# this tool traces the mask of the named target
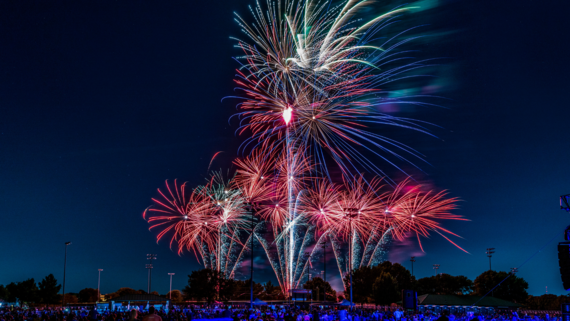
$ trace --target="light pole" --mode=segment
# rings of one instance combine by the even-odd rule
[[[486,251],[486,253],[489,259],[489,270],[493,270],[491,268],[491,260],[492,254],[496,253],[494,252],[495,248],[487,248]]]
[[[101,271],[102,273],[103,269],[98,269],[98,291],[97,298],[96,302],[98,302],[100,298],[100,279]]]
[[[254,249],[254,230],[256,225],[254,225],[254,205],[251,203],[247,203],[246,206],[246,210],[250,211],[251,215],[251,236],[250,234],[251,242],[251,247],[250,268],[250,308],[253,309],[253,277]]]
[[[325,238],[321,243],[320,245],[322,246],[323,250],[323,257],[324,255],[323,262],[323,280],[325,284],[326,282],[326,262],[327,264],[326,255],[326,250],[327,246],[326,239],[326,235]],[[323,285],[323,296],[325,303],[326,301],[326,289],[324,283]]]
[[[353,292],[352,271],[352,231],[352,218],[355,217],[360,214],[359,210],[355,208],[346,208],[348,209],[344,209],[345,213],[345,214],[349,219],[349,227],[350,231],[349,242],[349,260],[348,264],[349,266],[350,288],[350,300],[351,308],[352,310],[353,296]]]
[[[414,276],[413,267],[413,265],[416,260],[415,261],[415,256],[412,256],[410,260],[411,262],[411,271],[412,277]]]
[[[439,267],[440,267],[440,264],[433,264],[433,268],[435,272],[436,277],[437,276]]]
[[[170,289],[169,296],[169,300],[171,300],[172,284],[172,276],[176,274],[174,273],[168,273],[168,274],[170,277]]]
[[[151,288],[151,272],[153,267],[152,262],[157,258],[157,254],[147,254],[147,260],[150,260],[150,264],[147,264],[146,267],[148,270],[149,271],[148,276],[148,289],[147,293],[150,294]]]
[[[254,250],[254,214],[252,209],[251,216],[251,230],[252,228],[250,239],[251,237],[251,249],[250,268],[250,308],[253,309],[253,278]]]
[[[71,244],[71,242],[65,242],[65,247],[64,264],[64,270],[63,285],[63,289],[62,304],[62,308],[64,307],[65,301],[65,290],[66,272],[66,262],[67,250],[67,246]]]
[[[514,275],[518,272],[518,268],[514,267],[512,268],[511,269],[511,274]],[[494,295],[494,291],[492,291],[492,295]]]
[[[153,265],[151,264],[146,264],[145,267],[148,271],[147,284],[147,294],[150,294],[150,290],[151,276],[151,271],[153,267]]]

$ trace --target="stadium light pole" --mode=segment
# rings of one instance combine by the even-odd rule
[[[512,268],[511,269],[511,273],[512,275],[516,275],[517,271],[518,273],[518,268],[514,267]],[[494,295],[494,291],[493,290],[492,295]]]
[[[153,268],[152,264],[146,264],[145,268],[148,270],[147,283],[147,294],[150,294],[150,287],[151,269]]]
[[[413,265],[416,260],[415,261],[415,256],[411,256],[411,260],[410,258],[411,264],[411,271],[412,277],[414,276],[413,267]]]
[[[326,279],[326,262],[327,264],[326,257],[326,250],[327,246],[326,239],[326,235],[325,238],[321,243],[320,245],[322,246],[323,250],[323,282],[324,280],[323,287],[323,296],[325,303],[326,301],[326,291],[325,287]]]
[[[176,274],[174,273],[168,273],[168,274],[170,277],[170,287],[169,296],[169,300],[171,300],[172,284],[172,276]]]
[[[256,223],[254,226],[254,216],[255,212],[254,207],[254,203],[246,203],[246,210],[250,212],[251,214],[251,236],[250,234],[251,242],[251,247],[250,268],[250,308],[253,309],[253,273],[254,265],[253,267],[254,259],[254,230],[257,225]]]
[[[96,302],[98,303],[98,302],[100,298],[100,278],[101,272],[104,270],[102,269],[98,269],[98,285],[97,298]]]
[[[251,248],[250,269],[250,308],[253,309],[253,272],[254,266],[253,268],[254,262],[254,214],[252,210],[251,215],[251,229],[252,229],[250,237],[251,239]]]
[[[353,208],[346,208],[348,209],[344,209],[345,213],[345,214],[349,219],[349,227],[350,231],[349,242],[349,260],[348,264],[349,268],[350,288],[350,302],[351,308],[352,310],[353,298],[353,291],[352,270],[352,254],[353,256],[352,249],[352,221],[353,217],[357,217],[360,213],[359,209]]]
[[[66,265],[67,247],[72,243],[70,242],[65,242],[65,247],[64,264],[64,270],[63,285],[63,289],[62,304],[62,308],[64,307],[65,303],[65,290],[66,272]]]
[[[496,253],[495,252],[495,248],[487,248],[486,251],[486,253],[489,259],[489,270],[493,270],[491,268],[491,260],[492,254]]]
[[[150,264],[147,264],[146,267],[147,268],[149,272],[148,277],[148,289],[147,294],[150,294],[151,288],[151,272],[153,267],[152,262],[157,258],[157,254],[147,254],[147,260],[150,260]]]
[[[433,264],[433,268],[435,273],[435,276],[437,276],[439,267],[440,267],[440,264]]]

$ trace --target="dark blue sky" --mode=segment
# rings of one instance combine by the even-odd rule
[[[104,294],[125,286],[146,290],[146,253],[157,253],[152,288],[164,293],[168,290],[168,272],[175,272],[173,287],[180,289],[186,284],[188,273],[199,266],[191,255],[178,256],[164,244],[157,244],[141,215],[165,180],[178,178],[198,185],[204,181],[209,161],[215,152],[224,151],[213,167],[226,167],[235,156],[241,138],[234,136],[235,125],[227,125],[235,102],[220,99],[233,93],[232,79],[236,65],[231,57],[239,54],[228,37],[241,35],[232,15],[233,10],[247,15],[250,1],[42,1],[0,2],[0,252],[0,285],[32,277],[39,279],[50,273],[62,280],[64,241],[72,241],[68,254],[68,292],[97,286],[97,268],[103,268],[101,287]],[[444,96],[451,98],[444,109],[436,108],[424,111],[421,117],[443,127],[434,131],[441,139],[422,137],[409,143],[425,154],[431,165],[422,165],[430,182],[463,200],[458,211],[472,222],[451,222],[444,225],[465,238],[457,242],[472,254],[462,253],[437,235],[424,242],[425,254],[418,254],[418,245],[396,246],[390,257],[407,265],[410,254],[418,256],[414,271],[417,277],[433,275],[432,264],[441,264],[440,272],[474,278],[489,267],[484,248],[496,247],[492,268],[506,271],[523,263],[558,233],[558,237],[518,270],[530,284],[530,294],[563,293],[558,269],[556,246],[570,217],[558,209],[558,195],[570,193],[567,94],[570,83],[568,57],[569,4],[562,1],[461,1],[448,2],[438,9],[433,29],[450,31],[440,43],[431,44],[427,51],[448,58],[454,86]],[[259,268],[259,281],[270,279],[272,272]]]

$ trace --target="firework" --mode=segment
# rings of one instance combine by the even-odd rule
[[[166,182],[166,193],[159,189],[158,191],[162,199],[157,199],[153,198],[155,205],[148,208],[143,212],[143,218],[147,220],[151,225],[149,230],[161,229],[157,237],[157,242],[171,234],[170,245],[177,244],[179,254],[184,250],[191,250],[202,258],[203,262],[207,262],[208,258],[205,255],[205,251],[214,249],[216,243],[214,238],[211,233],[212,225],[208,226],[210,219],[210,214],[213,209],[212,204],[206,199],[202,193],[198,193],[193,189],[189,188],[186,183],[178,185],[176,179],[172,188],[168,182]]]
[[[303,223],[316,227],[317,236],[331,232],[331,227],[338,224],[338,220],[341,213],[341,209],[339,205],[338,196],[340,192],[340,186],[336,185],[325,179],[321,179],[315,184],[315,188],[308,190],[301,199],[300,206],[300,211],[303,216]]]
[[[208,225],[212,226],[217,233],[217,240],[213,265],[217,270],[225,273],[231,277],[240,261],[246,244],[242,242],[241,234],[249,229],[248,212],[247,214],[245,199],[239,189],[232,188],[235,184],[232,179],[225,179],[221,171],[213,174],[208,184],[197,189],[211,205],[213,209],[209,214],[211,221]]]
[[[237,167],[235,180],[233,180],[234,184],[233,188],[240,190],[242,196],[245,198],[246,202],[253,203],[260,203],[268,201],[270,199],[272,175],[274,171],[275,156],[271,153],[266,152],[267,148],[263,150],[259,149],[252,152],[250,156],[243,158],[237,159],[233,162]]]
[[[166,186],[167,193],[157,190],[163,199],[153,199],[155,205],[148,208],[144,211],[143,216],[151,224],[150,230],[161,229],[157,237],[157,242],[170,235],[170,246],[177,245],[179,255],[185,250],[191,251],[207,266],[232,276],[238,266],[245,247],[240,234],[248,228],[243,199],[238,191],[230,189],[232,181],[225,181],[220,173],[214,173],[209,183],[194,189],[188,188],[187,183],[178,186],[176,180],[172,188],[167,181]]]
[[[285,1],[276,3],[268,2],[266,10],[259,5],[252,11],[256,23],[251,25],[239,16],[237,20],[250,42],[236,38],[238,45],[246,53],[241,58],[242,66],[238,72],[236,82],[245,95],[245,101],[239,105],[240,133],[247,132],[252,134],[244,143],[243,148],[267,139],[287,140],[295,153],[301,143],[305,148],[302,152],[313,156],[323,171],[327,171],[325,154],[335,162],[347,177],[351,177],[358,167],[377,174],[384,175],[383,171],[363,154],[364,151],[377,156],[394,166],[392,159],[404,159],[401,152],[420,157],[414,150],[390,138],[376,132],[375,127],[395,126],[427,133],[423,122],[411,119],[398,117],[380,112],[379,106],[387,104],[406,104],[429,105],[417,100],[420,96],[394,97],[391,92],[377,88],[395,81],[399,77],[412,77],[412,73],[428,63],[400,56],[406,52],[399,48],[413,38],[390,37],[378,46],[370,44],[387,26],[395,23],[394,19],[412,8],[398,8],[367,20],[358,19],[358,13],[367,9],[368,2],[345,1],[343,5],[328,8],[328,1]],[[282,116],[287,116],[286,125],[282,121]]]
[[[447,192],[434,193],[429,191],[426,192],[418,192],[406,199],[394,214],[394,230],[399,232],[393,234],[397,237],[401,239],[404,233],[411,232],[416,235],[418,242],[421,246],[420,236],[427,237],[432,231],[440,235],[460,249],[465,252],[466,251],[453,242],[447,237],[443,233],[449,234],[454,236],[458,235],[442,227],[439,221],[444,220],[460,220],[467,221],[467,219],[451,213],[452,210],[456,209],[457,198],[446,198]]]
[[[421,237],[428,237],[431,232],[437,233],[460,249],[465,251],[443,234],[457,235],[441,226],[440,220],[467,220],[450,212],[456,209],[457,198],[447,198],[445,192],[434,193],[430,191],[423,191],[421,185],[413,185],[408,178],[395,187],[383,183],[378,177],[367,182],[362,176],[354,180],[346,182],[341,186],[335,185],[324,179],[307,190],[300,198],[301,205],[299,211],[301,224],[308,226],[307,233],[312,233],[317,244],[326,239],[331,242],[341,275],[349,271],[349,265],[354,269],[364,266],[371,266],[381,262],[387,246],[391,239],[401,240],[411,233],[416,236],[421,247]],[[310,254],[313,256],[318,247],[313,247]],[[348,247],[350,254],[343,253],[343,249]]]
[[[398,184],[388,178],[376,160],[380,159],[403,172],[395,161],[411,162],[404,157],[422,157],[415,150],[387,136],[383,131],[388,125],[429,134],[423,121],[382,113],[382,105],[409,104],[428,106],[421,95],[402,96],[390,91],[388,85],[402,79],[418,76],[417,71],[430,65],[429,61],[410,58],[404,46],[415,37],[402,38],[410,30],[402,30],[392,37],[389,31],[401,16],[413,8],[403,6],[367,19],[364,13],[374,11],[370,1],[347,0],[332,6],[329,1],[268,0],[263,8],[259,3],[251,10],[256,23],[250,24],[240,17],[236,18],[247,40],[235,39],[244,53],[236,79],[242,102],[238,105],[239,133],[248,135],[239,150],[248,150],[249,156],[233,161],[237,168],[235,178],[225,179],[221,172],[215,173],[206,185],[189,190],[185,184],[171,188],[167,182],[167,193],[159,192],[162,198],[144,213],[153,230],[160,230],[157,240],[170,236],[170,246],[177,245],[179,253],[192,250],[203,263],[233,276],[244,253],[253,249],[248,247],[255,239],[264,250],[285,296],[291,288],[299,287],[322,247],[315,245],[330,241],[341,275],[361,266],[370,266],[381,262],[390,240],[415,235],[421,248],[421,238],[437,233],[459,248],[446,235],[458,236],[440,225],[442,220],[466,220],[450,212],[456,208],[457,198],[447,198],[447,193],[427,191],[407,178]],[[333,163],[343,175],[333,176],[328,168]],[[253,230],[248,223],[254,214],[260,221]],[[365,180],[363,171],[374,178]]]
[[[312,166],[308,160],[304,158],[302,154],[292,155],[279,146],[272,146],[267,147],[268,152],[262,153],[255,152],[243,159],[238,159],[234,163],[237,167],[235,184],[247,198],[259,217],[263,222],[259,226],[271,231],[265,235],[253,235],[265,250],[284,292],[291,288],[296,279],[298,263],[296,258],[302,251],[302,245],[296,244],[299,240],[296,236],[304,230],[303,226],[296,227],[296,195],[305,189],[310,178]]]
[[[319,255],[316,244],[326,240],[331,243],[341,274],[347,273],[348,269],[374,265],[382,261],[389,242],[393,239],[401,240],[411,233],[417,237],[421,247],[420,237],[426,237],[432,232],[440,234],[456,246],[445,234],[456,235],[439,225],[441,220],[464,220],[461,216],[450,213],[456,208],[457,198],[447,198],[445,192],[435,193],[423,190],[421,185],[414,185],[409,178],[393,187],[380,178],[366,179],[361,175],[353,179],[345,179],[343,184],[336,184],[325,178],[312,177],[313,169],[309,160],[291,160],[292,166],[288,166],[282,149],[274,146],[269,149],[272,153],[256,153],[234,162],[237,166],[236,185],[248,191],[242,193],[254,196],[257,216],[262,220],[261,226],[271,233],[256,233],[255,237],[264,249],[284,292],[297,286],[310,269],[312,259]],[[293,196],[294,202],[288,203],[288,192],[291,185]],[[348,246],[350,255],[343,252]],[[286,173],[295,173],[293,179]]]

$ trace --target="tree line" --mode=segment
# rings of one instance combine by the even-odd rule
[[[226,302],[230,300],[250,300],[251,284],[250,280],[237,280],[228,278],[221,272],[211,269],[194,270],[188,277],[188,284],[183,290],[184,298],[211,303],[215,300]],[[263,284],[253,282],[253,288],[254,298],[258,298],[262,300],[284,300],[285,298],[281,291],[280,286],[274,285],[270,280]]]
[[[417,279],[401,264],[387,261],[372,267],[362,267],[352,271],[353,293],[353,301],[357,303],[373,303],[379,305],[388,305],[401,300],[401,290],[406,289],[416,290],[418,295],[429,294],[452,295],[491,295],[498,298],[524,305],[527,309],[540,310],[558,310],[561,303],[570,303],[570,295],[557,296],[550,294],[539,296],[531,296],[527,294],[528,283],[521,277],[502,271],[486,271],[472,280],[464,276],[454,276],[442,273],[434,276]],[[182,291],[176,290],[159,296],[173,299],[174,303],[189,300],[211,303],[215,301],[249,300],[251,285],[250,280],[238,280],[227,278],[224,274],[212,269],[204,269],[191,272],[188,276],[188,284]],[[51,273],[37,284],[33,278],[18,282],[0,286],[0,299],[10,302],[20,301],[33,304],[58,304],[62,302],[62,295],[58,293],[62,287]],[[335,302],[349,297],[351,283],[348,275],[343,279],[346,290],[338,295],[329,283],[318,277],[308,280],[302,288],[312,290],[312,299],[320,301],[325,300]],[[270,280],[262,284],[253,282],[253,291],[254,299],[269,300],[285,300],[284,296],[279,285],[274,285]],[[92,303],[98,301],[98,289],[86,288],[76,293],[65,293],[65,303]],[[108,301],[123,295],[136,294],[146,294],[146,291],[123,287],[114,292],[105,294],[101,299]],[[158,292],[154,291],[150,293],[158,296]]]
[[[19,282],[13,282],[5,286],[0,284],[0,299],[9,302],[23,302],[29,304],[53,305],[62,303],[63,294],[58,294],[62,287],[51,273],[38,283],[32,278]],[[98,298],[98,290],[93,288],[85,288],[77,293],[65,293],[65,302],[70,304],[79,303],[94,303],[102,299],[106,301],[123,295],[132,294],[146,294],[147,292],[143,290],[136,290],[124,287],[112,293],[105,294],[102,298]],[[175,289],[172,293],[172,300],[183,301],[181,292]],[[166,293],[163,297],[170,297],[170,293]],[[155,290],[150,294],[159,295]]]
[[[374,303],[378,305],[388,305],[401,300],[401,290],[406,289],[416,290],[420,294],[474,295],[483,296],[490,292],[493,287],[503,281],[491,294],[495,297],[518,303],[525,304],[528,297],[528,283],[516,275],[510,275],[506,272],[488,271],[481,274],[473,281],[464,276],[452,276],[448,274],[443,274],[417,279],[404,267],[400,264],[387,261],[373,267],[362,267],[352,272],[353,292],[353,301],[357,303]],[[191,272],[189,276],[188,286],[184,289],[184,297],[191,299],[210,303],[214,301],[248,300],[250,296],[250,280],[242,281],[229,279],[217,271],[209,269],[204,269]],[[337,301],[337,294],[328,283],[317,277],[304,283],[303,288],[312,290],[313,300],[324,300]],[[262,285],[254,282],[253,290],[254,298],[264,299],[284,299],[279,287],[269,282]],[[348,274],[344,279],[345,290],[340,299],[348,298],[351,286]]]
[[[406,289],[416,290],[419,295],[427,294],[450,295],[471,295],[482,296],[487,295],[521,304],[529,309],[538,310],[558,310],[562,302],[570,302],[570,295],[553,295],[531,296],[527,294],[528,284],[522,277],[503,271],[485,271],[473,280],[461,275],[455,276],[443,273],[433,276],[417,279],[401,264],[387,261],[373,267],[362,267],[353,271],[352,280],[354,285],[353,294],[353,302],[358,303],[371,303],[379,305],[388,305],[401,300],[401,290]],[[210,304],[215,301],[244,300],[250,300],[250,280],[243,281],[228,279],[223,274],[211,269],[204,269],[192,272],[188,277],[188,284],[181,294],[183,299],[188,300],[203,301]],[[335,302],[349,297],[351,283],[348,275],[343,278],[346,290],[338,296],[329,283],[318,277],[309,280],[304,284],[303,288],[312,290],[313,300],[325,300]],[[281,300],[285,299],[279,286],[268,281],[264,284],[253,282],[253,296],[262,300]]]
[[[61,288],[53,274],[48,274],[43,280],[36,284],[35,280],[32,278],[16,283],[13,282],[5,286],[0,285],[0,299],[9,302],[14,302],[18,299],[19,301],[33,303],[56,304],[62,301],[62,295],[58,294]]]
[[[524,279],[513,274],[501,271],[486,271],[473,280],[461,275],[457,276],[442,273],[434,276],[417,279],[404,267],[400,264],[387,261],[372,267],[362,267],[353,271],[352,277],[354,286],[353,293],[353,301],[360,303],[374,303],[380,305],[384,305],[400,301],[401,290],[406,289],[416,290],[419,295],[428,294],[451,295],[472,295],[483,296],[488,294],[501,299],[521,304],[525,304],[529,296],[527,292],[528,284]],[[351,286],[348,274],[343,280],[346,288],[345,296],[349,295]],[[501,284],[490,293],[493,288],[500,283]]]

